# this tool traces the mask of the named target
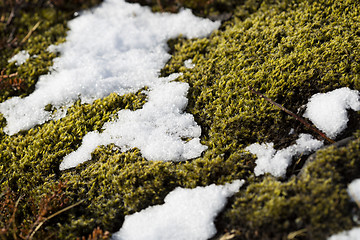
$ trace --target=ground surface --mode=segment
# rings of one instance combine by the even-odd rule
[[[253,143],[273,142],[276,150],[292,145],[301,133],[310,133],[316,138],[319,137],[293,118],[250,91],[249,86],[296,113],[303,115],[302,107],[313,94],[345,87],[360,91],[360,7],[357,0],[326,1],[295,0],[273,1],[171,1],[136,1],[152,7],[154,11],[176,11],[183,6],[192,8],[195,15],[223,21],[222,26],[207,39],[175,39],[168,42],[172,57],[162,70],[162,77],[178,71],[184,74],[177,80],[190,84],[187,112],[192,114],[202,129],[201,143],[208,147],[201,157],[181,163],[149,161],[143,158],[138,148],[123,153],[113,145],[98,147],[92,154],[92,160],[74,169],[59,172],[59,165],[65,156],[79,147],[86,133],[99,129],[121,109],[139,110],[145,103],[147,98],[141,91],[121,96],[114,94],[89,104],[74,103],[64,118],[51,121],[11,136],[3,132],[7,120],[0,114],[0,219],[1,237],[8,239],[23,237],[29,239],[72,239],[93,234],[93,239],[105,238],[119,230],[126,215],[131,214],[152,205],[161,204],[165,196],[177,186],[189,188],[226,183],[240,178],[246,181],[239,192],[232,197],[216,221],[218,233],[215,239],[324,239],[333,234],[356,226],[355,218],[360,214],[359,209],[347,193],[347,185],[353,180],[360,177],[360,140],[359,113],[349,111],[348,128],[336,138],[337,142],[348,137],[353,137],[341,145],[337,144],[320,150],[307,161],[307,156],[297,156],[284,178],[275,178],[270,175],[254,176],[255,156],[243,149]],[[77,0],[69,4],[59,0],[47,1],[1,1],[0,44],[0,103],[14,96],[26,96],[32,92],[40,75],[47,73],[56,54],[46,51],[48,46],[66,41],[67,21],[74,17],[74,12],[97,5],[98,1]],[[7,61],[21,50],[27,50],[32,57],[19,66]],[[192,58],[195,68],[185,68],[184,61]]]

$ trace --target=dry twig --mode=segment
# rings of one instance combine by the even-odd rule
[[[290,115],[299,121],[308,128],[316,133],[327,141],[331,143],[331,144],[335,143],[335,141],[331,139],[314,126],[307,122],[307,121],[291,111],[287,109],[281,105],[275,102],[261,93],[256,91],[252,87],[248,86],[249,90],[261,97],[263,98],[267,101],[276,106]]]

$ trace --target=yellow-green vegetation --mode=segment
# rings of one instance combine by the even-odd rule
[[[342,87],[360,90],[360,9],[357,0],[323,1],[298,0],[268,1],[177,1],[203,15],[230,13],[233,17],[207,39],[177,39],[172,48],[173,57],[161,72],[163,76],[176,72],[184,73],[178,80],[190,84],[188,112],[193,114],[197,123],[202,127],[201,142],[209,147],[200,158],[181,163],[146,161],[137,148],[123,153],[114,145],[98,147],[92,154],[92,160],[73,169],[60,172],[59,165],[65,155],[77,149],[86,133],[96,130],[100,131],[104,123],[116,118],[116,112],[122,109],[137,110],[146,102],[146,96],[141,92],[120,96],[114,94],[89,104],[76,103],[68,109],[66,116],[9,137],[2,130],[7,122],[0,114],[0,202],[7,203],[11,208],[0,207],[0,236],[9,239],[31,233],[39,224],[39,216],[46,220],[33,236],[35,240],[52,232],[51,238],[66,239],[87,236],[99,227],[104,231],[115,232],[120,228],[125,216],[155,204],[160,204],[166,195],[177,186],[191,188],[215,183],[220,184],[237,179],[245,179],[247,184],[232,200],[217,222],[220,236],[227,231],[234,231],[233,239],[324,239],[332,233],[351,228],[354,224],[352,215],[360,212],[347,196],[346,187],[352,179],[360,177],[360,133],[355,134],[355,139],[346,146],[339,148],[332,147],[318,152],[316,158],[298,175],[299,169],[306,158],[302,157],[288,169],[288,177],[280,180],[269,176],[254,177],[255,158],[242,149],[255,142],[274,142],[276,148],[289,146],[299,134],[308,131],[296,121],[249,91],[250,86],[295,112],[315,93],[328,91]],[[15,46],[1,45],[0,66],[6,75],[17,73],[13,78],[22,79],[22,88],[17,89],[9,82],[0,89],[0,102],[15,96],[24,96],[31,93],[39,76],[47,72],[57,54],[46,52],[47,46],[65,41],[67,19],[87,1],[77,1],[76,7],[60,1],[44,1],[40,8],[21,8],[6,31],[16,26],[16,35],[19,40]],[[20,67],[6,61],[20,50],[27,50],[32,57]],[[348,132],[338,138],[351,135],[358,129],[359,115],[352,112],[353,124]],[[158,10],[179,6],[170,1],[156,1]],[[192,58],[195,68],[184,67],[184,61]],[[68,206],[74,206],[50,219],[45,219]],[[41,22],[24,43],[19,44],[38,23]],[[43,214],[33,207],[39,205],[48,210]],[[288,135],[291,128],[295,130],[294,134]],[[58,111],[49,106],[49,111]]]
[[[81,0],[71,1],[51,0],[46,1],[32,0],[5,0],[0,2],[0,69],[1,73],[0,78],[0,86],[1,90],[0,99],[0,103],[12,96],[25,96],[32,92],[39,76],[47,73],[52,64],[52,60],[56,57],[56,53],[51,53],[45,50],[51,45],[57,45],[65,40],[67,28],[67,20],[73,18],[75,11],[90,7],[100,2],[100,0]],[[27,50],[31,56],[26,63],[18,66],[14,63],[7,63],[10,58],[21,50]],[[9,78],[4,76],[9,76],[17,74]]]
[[[355,203],[350,204],[350,197],[345,189],[352,179],[359,177],[360,173],[360,140],[359,138],[340,148],[332,147],[318,151],[316,158],[313,162],[309,163],[300,175],[291,177],[287,182],[281,182],[269,176],[259,179],[249,179],[249,185],[236,195],[234,204],[224,215],[222,220],[230,230],[235,229],[248,239],[285,239],[289,236],[296,236],[296,239],[325,239],[329,234],[351,228],[352,224],[353,214],[359,214],[359,210]]]

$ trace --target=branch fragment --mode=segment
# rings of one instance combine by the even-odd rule
[[[324,139],[332,144],[336,142],[335,141],[326,136],[326,135],[314,126],[307,122],[307,121],[291,111],[287,109],[281,105],[275,102],[271,99],[262,94],[263,93],[258,92],[252,88],[253,87],[248,86],[249,90],[254,93],[263,98],[267,101],[276,106],[285,112],[293,117],[304,125],[311,130],[316,133]]]

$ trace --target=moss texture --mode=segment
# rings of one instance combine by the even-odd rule
[[[209,147],[200,158],[181,163],[155,162],[145,160],[138,149],[122,153],[115,145],[99,146],[92,154],[92,160],[73,169],[61,172],[57,169],[64,156],[78,148],[84,135],[89,131],[100,130],[104,123],[116,118],[116,112],[122,109],[138,110],[146,101],[146,96],[140,92],[120,96],[113,94],[92,104],[81,104],[77,102],[68,109],[66,117],[51,121],[13,136],[8,136],[1,131],[7,122],[0,114],[0,193],[12,191],[14,200],[20,199],[16,213],[16,225],[33,226],[37,212],[30,207],[39,203],[54,191],[54,187],[65,182],[63,207],[81,203],[46,222],[34,236],[39,239],[49,233],[56,233],[51,238],[68,239],[89,235],[96,226],[113,233],[120,228],[125,216],[155,204],[160,204],[166,195],[177,186],[191,188],[215,183],[220,184],[236,179],[245,179],[248,183],[231,201],[217,221],[219,232],[217,239],[232,230],[232,239],[325,239],[328,235],[354,226],[352,215],[359,212],[347,196],[346,187],[351,180],[360,176],[360,133],[355,134],[355,139],[345,147],[337,148],[333,147],[320,151],[314,161],[308,164],[301,174],[297,175],[305,157],[298,160],[288,169],[288,177],[280,180],[269,176],[253,177],[253,170],[255,157],[244,151],[246,146],[255,142],[274,142],[276,148],[288,147],[297,137],[299,133],[310,132],[295,120],[249,91],[250,86],[291,110],[295,112],[315,93],[324,92],[343,87],[360,90],[360,31],[360,17],[358,4],[355,0],[325,1],[288,0],[279,1],[160,1],[161,5],[153,5],[154,9],[169,10],[184,6],[192,7],[195,13],[225,20],[220,31],[215,32],[207,39],[177,39],[170,42],[173,56],[160,73],[164,76],[176,72],[184,73],[178,80],[190,83],[188,112],[193,114],[197,123],[202,127],[201,142]],[[13,46],[2,45],[0,67],[6,75],[17,73],[14,78],[22,80],[21,89],[14,88],[11,81],[1,87],[0,103],[13,96],[24,96],[31,93],[39,76],[47,72],[57,54],[45,51],[50,44],[57,44],[65,40],[67,20],[88,1],[77,1],[73,6],[60,1],[49,1],[39,7],[20,8],[18,16],[13,21],[18,39],[23,39],[39,21],[39,26],[24,43]],[[26,49],[32,57],[20,67],[6,61],[18,51]],[[353,111],[351,128],[339,138],[351,135],[358,129],[359,115]],[[5,228],[13,212],[6,212],[7,216],[0,218],[0,228]],[[196,66],[190,69],[183,66],[186,59],[191,59]],[[288,135],[291,128],[295,130],[294,134]],[[5,199],[6,194],[0,194],[0,199]],[[50,106],[48,111],[57,111]],[[14,237],[8,232],[7,238]]]
[[[360,147],[360,138],[345,147],[339,148],[332,147],[319,151],[315,160],[307,165],[301,175],[291,177],[287,182],[281,182],[269,176],[262,179],[251,179],[247,188],[237,194],[235,201],[222,220],[230,230],[237,230],[237,239],[288,239],[291,235],[298,239],[326,239],[329,235],[345,229],[349,229],[353,224],[353,214],[358,215],[358,207],[350,201],[346,188],[352,179],[358,178],[360,171],[359,165]]]

